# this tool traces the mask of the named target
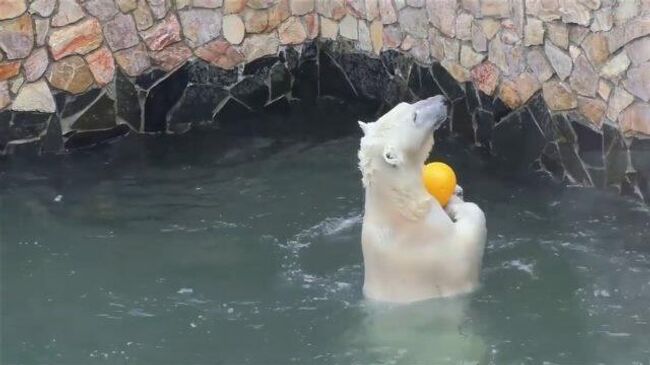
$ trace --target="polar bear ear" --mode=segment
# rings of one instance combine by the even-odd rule
[[[364,135],[367,135],[370,130],[371,126],[369,124],[362,121],[358,121],[358,123]]]
[[[387,144],[384,148],[383,153],[383,157],[386,162],[387,163],[392,166],[395,167],[399,166],[402,162],[402,157],[400,153],[392,146]]]

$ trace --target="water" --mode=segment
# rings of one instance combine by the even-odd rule
[[[356,137],[318,143],[302,142],[283,143],[261,138],[224,143],[198,137],[186,137],[172,145],[161,139],[36,162],[5,163],[0,178],[2,341],[0,362],[4,364],[464,364],[650,364],[650,214],[646,206],[593,190],[575,189],[558,190],[494,177],[469,150],[442,150],[442,158],[454,164],[467,197],[479,203],[488,216],[489,237],[480,290],[463,298],[429,301],[407,306],[382,305],[363,300],[360,237],[362,194],[356,163]]]

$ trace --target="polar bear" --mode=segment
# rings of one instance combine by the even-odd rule
[[[421,176],[423,166],[434,144],[433,133],[447,118],[448,102],[441,94],[412,104],[400,103],[373,123],[358,122],[364,134],[361,139],[358,157],[365,194],[365,201],[362,231],[362,249],[364,261],[364,295],[371,299],[388,302],[406,303],[438,297],[447,297],[470,292],[478,286],[481,264],[487,233],[484,213],[476,204],[463,201],[460,193],[454,196],[444,209],[425,189]],[[457,186],[458,193],[463,191]]]

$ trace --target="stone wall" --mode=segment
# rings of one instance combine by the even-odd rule
[[[442,91],[455,101],[452,131],[512,165],[530,166],[568,183],[595,186],[613,186],[632,195],[650,197],[650,0],[48,0],[0,0],[0,151],[6,155],[25,145],[37,145],[41,153],[55,153],[100,142],[127,133],[180,133],[196,125],[222,123],[230,115],[268,111],[269,106],[327,96],[379,101],[385,107]],[[343,79],[320,77],[324,70]]]

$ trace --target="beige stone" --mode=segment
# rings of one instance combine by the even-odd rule
[[[354,40],[358,39],[358,20],[351,15],[346,15],[339,23],[339,32],[342,37]]]
[[[627,0],[623,1],[617,2],[617,5],[614,9],[614,20],[617,25],[622,25],[635,16],[639,14],[639,4],[638,0]]]
[[[481,27],[487,39],[491,39],[494,38],[500,27],[501,23],[493,19],[489,18],[485,19],[480,20]]]
[[[305,41],[307,35],[305,29],[298,17],[291,17],[278,26],[278,33],[281,44],[300,44]]]
[[[370,35],[372,46],[373,51],[377,54],[379,54],[383,47],[383,26],[381,21],[376,19],[370,25]]]
[[[25,81],[23,76],[22,75],[18,75],[17,77],[10,81],[10,89],[13,94],[17,94],[19,91],[24,82]]]
[[[498,96],[509,108],[514,109],[518,108],[522,103],[522,101],[517,90],[517,86],[513,81],[508,79],[503,79],[499,87]]]
[[[441,32],[447,36],[451,37],[455,37],[456,10],[458,5],[456,0],[426,0],[426,6],[429,22]],[[404,26],[406,20],[402,19],[402,16],[400,15],[400,23]],[[401,15],[406,9],[400,11]],[[424,29],[425,34],[428,29]],[[419,13],[419,9],[415,11]],[[416,35],[418,34],[412,33]]]
[[[470,79],[470,75],[469,71],[458,63],[454,61],[449,60],[445,60],[441,62],[441,64],[457,82],[462,83],[467,81]]]
[[[527,14],[535,16],[544,21],[551,21],[559,19],[561,15],[559,8],[559,0],[526,0],[525,7]]]
[[[121,12],[126,13],[130,12],[136,9],[137,7],[137,0],[116,0],[116,3],[118,7]]]
[[[358,40],[359,40],[358,44],[360,49],[364,51],[369,52],[373,50],[371,41],[370,36],[370,31],[368,26],[364,20],[360,20],[358,23]]]
[[[49,19],[42,19],[34,18],[34,24],[35,38],[36,46],[41,46],[45,45],[46,38],[49,32],[50,28]]]
[[[480,1],[478,0],[461,0],[461,7],[475,17],[479,17],[481,15],[480,10]]]
[[[225,69],[232,69],[234,68],[245,60],[245,56],[237,50],[230,44],[222,40],[215,40],[202,46],[195,51],[195,54],[200,58],[218,67]],[[261,49],[249,49],[248,52],[260,52],[256,54],[250,54],[252,60],[268,54],[276,54],[278,45],[277,40],[275,40],[275,49],[272,53],[270,48],[265,50]],[[264,41],[263,37],[268,37],[263,35],[255,35],[246,39],[244,43],[244,49],[247,42],[252,38],[254,43]],[[261,54],[265,52],[266,54]]]
[[[556,111],[573,109],[577,107],[577,99],[570,88],[567,84],[556,79],[545,82],[543,85],[543,97],[550,110]]]
[[[443,58],[447,60],[458,62],[459,58],[460,48],[460,44],[459,40],[442,37],[441,40],[443,47],[443,52],[444,56]]]
[[[71,24],[84,17],[84,13],[82,9],[79,5],[75,0],[58,0],[58,10],[54,15],[51,20],[51,25],[54,27],[59,27]]]
[[[268,13],[262,10],[246,9],[242,14],[246,32],[251,33],[260,33],[264,32],[267,28],[268,24]]]
[[[497,87],[500,74],[499,68],[493,64],[489,62],[483,62],[483,63],[473,68],[470,73],[472,79],[479,89],[484,93],[488,95],[492,95]]]
[[[606,113],[607,117],[611,120],[616,120],[621,112],[626,108],[634,101],[634,97],[620,86],[617,86],[610,97],[608,104],[608,107]]]
[[[390,49],[394,49],[399,48],[402,42],[403,36],[400,27],[389,25],[391,26],[385,26],[383,30],[382,37],[383,43],[385,48]]]
[[[471,28],[471,35],[472,45],[475,51],[480,52],[486,52],[488,48],[487,47],[487,38],[483,32],[479,24],[473,20]]]
[[[136,28],[141,31],[150,28],[153,24],[153,16],[148,5],[145,0],[138,0],[138,4],[136,8],[133,12],[133,16],[136,24]]]
[[[548,39],[554,44],[560,48],[567,49],[569,44],[569,32],[567,27],[564,23],[558,22],[546,23]]]
[[[11,102],[11,96],[9,93],[9,89],[7,81],[0,81],[0,110],[2,110],[8,106]]]
[[[543,43],[544,39],[544,27],[542,21],[534,18],[528,18],[527,21],[524,32],[525,34],[525,45],[528,46],[535,45],[539,45]]]
[[[613,23],[613,13],[611,8],[607,7],[608,8],[603,8],[598,10],[593,13],[593,19],[590,28],[592,32],[597,32],[608,31],[612,29]]]
[[[335,20],[339,20],[343,18],[347,13],[345,4],[345,0],[316,0],[316,10],[319,14],[331,19]]]
[[[625,51],[621,51],[621,52],[610,60],[601,68],[600,73],[601,76],[611,79],[615,79],[629,67],[630,61]]]
[[[243,11],[246,6],[246,0],[224,0],[223,8],[224,14],[229,14],[238,13],[242,11]]]
[[[568,23],[572,23],[579,24],[584,26],[588,26],[590,24],[591,16],[589,9],[580,2],[576,0],[560,0],[560,13],[562,14],[562,18],[563,22]]]
[[[429,26],[425,10],[412,8],[407,7],[399,12],[399,21],[403,31],[417,38],[423,38],[427,37]]]
[[[582,48],[585,50],[587,57],[595,67],[599,67],[606,62],[610,55],[607,43],[607,38],[601,33],[591,33],[586,37],[582,43]]]
[[[84,59],[77,55],[73,55],[65,58],[53,63],[52,66],[48,72],[47,78],[50,84],[55,88],[75,94],[83,92],[89,88],[93,84],[94,80],[93,76],[89,68]]]
[[[607,108],[607,104],[603,101],[599,99],[588,98],[580,96],[578,96],[578,109],[582,115],[583,115],[592,123],[599,128],[602,126],[606,108]]]
[[[650,137],[650,106],[644,103],[636,102],[624,111],[619,118],[619,122],[622,131],[627,137],[638,136],[642,135],[646,137]]]
[[[611,84],[607,81],[603,79],[600,79],[599,81],[597,93],[603,100],[607,101],[611,92],[612,88]]]
[[[46,113],[54,113],[56,110],[56,105],[51,92],[46,82],[42,80],[36,82],[25,84],[20,91],[11,105],[11,109],[17,111],[34,111]]]
[[[429,31],[429,37],[428,37],[430,48],[430,53],[434,60],[438,61],[438,62],[442,61],[445,57],[445,53],[443,41],[443,37],[436,29],[432,27]]]
[[[542,88],[542,84],[538,80],[534,74],[528,72],[524,72],[518,76],[515,80],[516,89],[522,104],[526,102],[538,91]]]
[[[485,58],[485,55],[474,51],[471,46],[466,45],[462,45],[460,52],[460,64],[464,67],[470,69],[482,62]]]
[[[473,18],[470,14],[462,13],[457,17],[456,22],[456,28],[455,32],[458,39],[465,40],[472,40],[472,28]]]
[[[540,82],[544,82],[550,78],[554,73],[554,71],[551,65],[546,58],[543,52],[538,47],[529,51],[527,55],[527,63],[534,74]]]
[[[320,33],[322,38],[329,39],[336,39],[338,34],[338,24],[337,22],[323,16],[320,16],[320,29],[321,27]]]
[[[291,16],[288,0],[278,0],[277,3],[268,10],[268,26],[265,32],[268,32],[278,26],[287,19]]]
[[[277,54],[280,42],[276,35],[273,33],[268,34],[252,35],[245,38],[242,47],[242,52],[244,55],[247,62],[249,62],[264,56]]]
[[[318,37],[319,33],[320,26],[319,21],[319,15],[314,12],[308,14],[301,17],[307,35],[307,39],[314,39]]]
[[[147,49],[143,43],[140,43],[133,47],[119,51],[114,53],[114,58],[117,63],[128,76],[138,76],[151,67],[151,63]]]
[[[510,14],[510,7],[508,1],[500,0],[481,0],[481,14],[484,16],[488,16],[500,18],[507,18]]]
[[[400,47],[402,50],[406,51],[410,51],[410,50],[413,46],[415,42],[415,38],[413,38],[410,34],[406,34],[406,35],[402,41]]]
[[[304,15],[310,12],[314,11],[314,9],[315,5],[314,0],[290,0],[290,8],[293,15]]]
[[[392,24],[397,22],[397,13],[393,4],[392,0],[378,0],[379,12],[381,20],[383,24]]]
[[[239,44],[243,41],[245,33],[245,26],[243,21],[239,15],[235,14],[230,14],[223,17],[223,32],[224,38],[232,44]]]
[[[413,44],[410,48],[410,54],[418,61],[425,64],[430,62],[430,50],[428,42],[426,39],[413,39]]]
[[[14,18],[24,13],[27,9],[27,5],[25,0],[2,0],[0,3],[0,20],[9,19]]]

